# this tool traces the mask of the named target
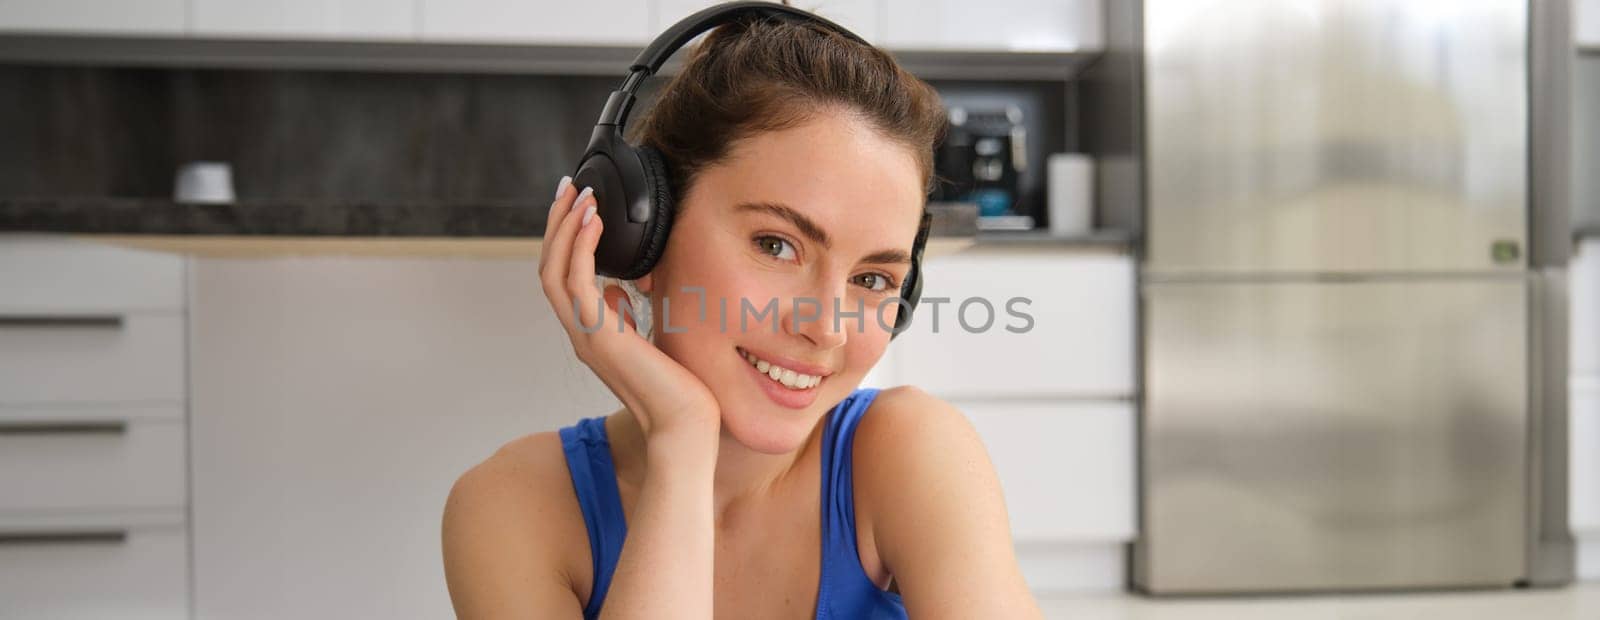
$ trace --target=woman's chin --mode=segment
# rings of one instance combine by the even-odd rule
[[[791,453],[801,448],[813,430],[818,420],[817,416],[796,415],[800,413],[790,410],[778,411],[773,408],[753,407],[734,411],[724,408],[722,415],[722,427],[732,437],[742,445],[756,452],[775,455]]]

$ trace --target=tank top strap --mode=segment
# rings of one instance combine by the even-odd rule
[[[603,417],[583,419],[571,426],[559,429],[559,433],[572,482],[585,521],[590,547],[593,570],[593,584],[588,602],[583,611],[585,619],[597,618],[619,558],[626,532],[625,521]]]
[[[872,583],[862,567],[857,547],[857,533],[853,492],[853,469],[852,446],[858,424],[878,394],[879,388],[857,388],[828,414],[823,433],[821,506],[822,510],[822,566],[817,618],[904,618],[905,614],[900,595],[882,590]]]

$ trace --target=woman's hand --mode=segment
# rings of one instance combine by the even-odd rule
[[[540,274],[543,290],[568,334],[577,356],[605,383],[636,418],[650,445],[689,442],[688,450],[713,450],[720,424],[720,408],[708,387],[696,376],[641,336],[631,319],[625,322],[617,308],[627,297],[619,287],[608,287],[603,295],[596,285],[595,252],[604,225],[594,213],[596,201],[589,187],[579,191],[564,177],[548,215],[540,259]]]

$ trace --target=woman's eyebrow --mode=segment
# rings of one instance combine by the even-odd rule
[[[826,249],[831,249],[831,240],[826,231],[803,213],[785,204],[767,201],[737,203],[734,208],[737,213],[751,212],[767,213],[789,221],[805,236]],[[910,253],[902,249],[890,248],[876,251],[865,257],[862,262],[872,264],[909,264],[911,260]]]
[[[908,264],[912,262],[908,251],[900,249],[883,249],[872,253],[865,257],[862,262],[870,264]]]
[[[787,220],[797,227],[803,235],[825,248],[831,248],[831,240],[826,232],[807,216],[793,208],[781,203],[763,201],[739,203],[735,205],[735,211],[740,213],[753,211],[771,214]]]

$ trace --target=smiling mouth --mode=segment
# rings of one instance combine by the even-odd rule
[[[811,389],[820,384],[824,377],[816,375],[809,375],[791,370],[761,359],[740,347],[736,347],[736,351],[759,372],[766,375],[770,380],[790,390],[802,391]]]

